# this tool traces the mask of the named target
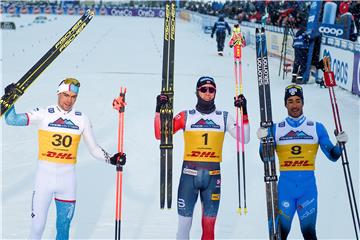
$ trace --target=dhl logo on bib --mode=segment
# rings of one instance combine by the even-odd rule
[[[285,171],[306,170],[315,170],[315,159],[319,144],[284,144],[282,145],[280,144],[276,146],[276,151],[279,159],[280,167],[280,171]]]

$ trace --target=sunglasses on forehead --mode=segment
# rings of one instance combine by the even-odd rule
[[[59,84],[59,86],[63,83],[68,84],[72,84],[77,87],[80,87],[80,82],[76,79],[72,78],[68,78],[64,80]]]
[[[216,92],[216,88],[212,87],[202,87],[198,88],[198,92],[199,91],[202,93],[207,93],[205,92],[214,93]]]
[[[286,89],[286,90],[294,88],[298,89],[298,90],[302,91],[302,87],[297,85],[289,85]]]

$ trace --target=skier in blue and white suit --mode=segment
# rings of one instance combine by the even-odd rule
[[[280,174],[278,186],[278,193],[281,239],[286,239],[290,231],[293,217],[297,210],[301,228],[304,239],[317,239],[316,234],[317,200],[317,190],[314,172],[315,168],[315,159],[317,152],[319,146],[328,159],[334,162],[341,156],[342,149],[338,144],[334,146],[331,142],[328,134],[322,123],[313,121],[306,118],[303,114],[303,110],[304,100],[302,87],[297,85],[289,85],[285,90],[285,106],[288,111],[288,117],[279,123],[273,125],[272,132],[275,139],[276,151],[279,160],[280,170]],[[336,135],[337,142],[346,143],[348,138],[346,132],[341,132]],[[268,136],[268,130],[260,127],[257,132],[258,139]],[[262,156],[262,149],[260,146],[260,153]]]

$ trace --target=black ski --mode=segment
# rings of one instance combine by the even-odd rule
[[[162,85],[161,93],[167,95],[169,99],[168,104],[160,109],[161,140],[160,147],[160,207],[162,210],[165,206],[165,191],[167,196],[167,208],[171,208],[172,198],[172,162],[173,140],[173,101],[174,91],[173,87],[174,73],[175,27],[176,11],[176,6],[175,1],[166,1],[165,6],[164,31],[163,60]],[[167,183],[165,189],[165,182]]]
[[[264,180],[266,188],[267,213],[268,217],[268,221],[269,239],[274,240],[280,239],[280,229],[278,207],[277,177],[275,162],[275,150],[274,137],[272,131],[269,131],[268,137],[261,139],[262,151],[262,158],[264,165]],[[260,113],[261,121],[260,123],[261,127],[271,129],[273,125],[272,118],[271,104],[270,85],[269,71],[267,54],[266,37],[264,28],[258,29],[257,27],[256,32],[256,51],[257,71],[259,95]]]
[[[94,16],[94,11],[89,9],[81,17],[56,43],[49,51],[45,53],[45,54],[19,81],[14,84],[14,88],[2,96],[0,101],[1,103],[1,116],[8,111],[11,107],[24,93],[27,89],[36,79],[62,52],[80,33]]]

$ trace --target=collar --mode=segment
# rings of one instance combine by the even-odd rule
[[[299,116],[301,117],[296,118],[290,117],[291,116],[286,117],[286,122],[292,127],[299,127],[306,119],[307,118],[303,115]]]
[[[73,108],[68,111],[63,110],[59,105],[56,105],[56,109],[61,113],[65,115],[66,114],[70,113],[73,109]]]

